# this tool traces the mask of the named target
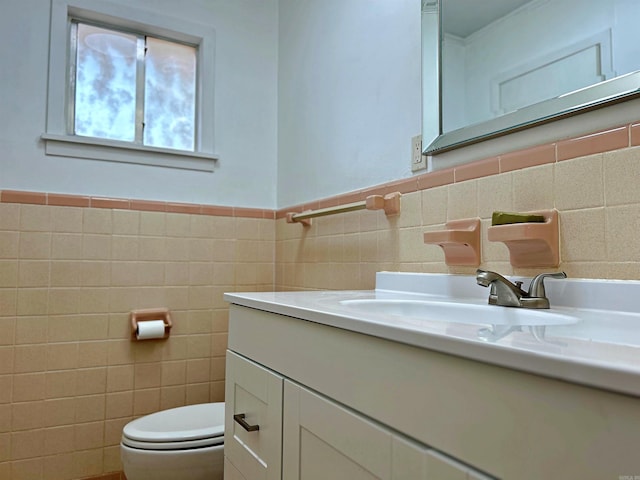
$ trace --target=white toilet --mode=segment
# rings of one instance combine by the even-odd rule
[[[224,459],[224,402],[185,406],[158,412],[133,420],[124,427],[121,444],[121,456],[124,472],[128,480],[222,480]]]

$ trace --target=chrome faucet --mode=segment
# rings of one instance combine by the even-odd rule
[[[490,287],[490,292],[488,303],[492,305],[541,309],[546,309],[550,308],[544,285],[544,278],[548,277],[557,278],[566,278],[567,276],[565,272],[539,274],[532,279],[528,291],[524,291],[521,287],[523,282],[517,281],[513,283],[498,273],[478,269],[476,272],[476,279],[478,284],[485,287]]]

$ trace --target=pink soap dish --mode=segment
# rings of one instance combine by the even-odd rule
[[[443,249],[445,257],[445,264],[452,266],[480,266],[480,218],[468,219],[457,220],[446,222],[444,230],[428,232],[424,233],[424,243],[438,245]]]
[[[510,256],[510,263],[515,267],[556,267],[560,264],[559,244],[558,211],[554,209],[545,211],[524,212],[528,214],[543,215],[545,222],[519,223],[492,226],[488,227],[488,240],[503,242],[509,250]]]

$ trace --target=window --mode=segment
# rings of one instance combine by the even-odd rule
[[[73,133],[77,135],[133,142],[151,146],[193,151],[194,145],[196,58],[196,47],[141,35],[133,34],[73,21],[71,25],[71,51],[73,80],[70,85],[74,108],[69,110],[73,118]]]
[[[42,137],[45,142],[47,154],[211,171],[216,158],[213,152],[213,31],[204,26],[93,0],[54,0],[50,46],[50,68],[47,131]]]

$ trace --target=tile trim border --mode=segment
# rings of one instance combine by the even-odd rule
[[[640,121],[632,123],[553,142],[548,144],[543,144],[482,159],[466,164],[423,174],[400,180],[320,200],[279,209],[275,214],[276,219],[286,218],[287,212],[301,212],[307,210],[328,207],[363,200],[369,195],[381,195],[395,191],[410,193],[512,171],[559,162],[598,153],[602,153],[640,145]]]
[[[0,190],[0,203],[8,203],[89,208],[96,208],[174,213],[179,213],[203,215],[268,219],[275,219],[275,211],[270,209],[247,208],[183,203],[100,197],[13,190]]]
[[[178,213],[245,218],[280,219],[285,218],[287,213],[331,207],[363,200],[370,195],[383,195],[393,192],[410,193],[521,169],[568,160],[597,153],[601,153],[640,145],[640,121],[558,141],[507,153],[447,169],[422,174],[322,199],[283,208],[277,210],[169,202],[132,199],[100,197],[14,190],[0,190],[0,203],[10,203],[116,209]]]

